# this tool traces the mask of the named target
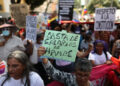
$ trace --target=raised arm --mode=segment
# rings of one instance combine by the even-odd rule
[[[85,57],[91,52],[93,48],[93,44],[89,44],[89,46],[88,50],[84,51],[86,52],[82,52],[78,51],[77,53],[77,56],[80,58],[84,58]]]
[[[43,65],[47,73],[54,79],[63,83],[66,83],[67,82],[75,76],[70,73],[63,72],[58,70],[53,67],[53,66],[47,58],[44,58],[42,59]],[[41,55],[45,54],[45,48],[44,47],[40,47],[38,50],[38,56],[43,56]]]

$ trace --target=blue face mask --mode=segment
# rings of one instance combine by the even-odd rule
[[[2,32],[3,36],[9,36],[10,35],[10,31],[8,30],[3,30]]]

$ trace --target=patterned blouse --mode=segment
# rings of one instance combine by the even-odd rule
[[[60,71],[54,68],[52,64],[51,64],[49,60],[47,64],[43,64],[44,67],[47,73],[54,79],[60,82],[64,83],[64,86],[78,86],[77,82],[76,81],[76,76],[74,74]],[[90,86],[93,86],[91,82],[90,81]]]

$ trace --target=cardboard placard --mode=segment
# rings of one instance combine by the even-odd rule
[[[95,13],[95,21],[94,30],[97,31],[113,31],[114,29],[115,18],[116,8],[114,7],[109,7],[107,8],[96,8]]]
[[[37,27],[37,17],[35,16],[26,16],[26,39],[31,40],[32,40],[33,43],[37,42],[36,41]]]
[[[58,31],[53,31],[47,30],[45,34],[44,40],[42,46],[46,47],[46,54],[43,56],[40,57],[44,58],[42,57],[48,58],[57,59],[69,61],[74,62],[75,60],[78,49],[79,42],[80,38],[80,35],[76,34],[68,33],[65,31],[60,31],[62,32]]]

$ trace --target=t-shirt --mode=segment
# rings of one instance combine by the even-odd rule
[[[30,82],[31,86],[44,86],[44,83],[42,79],[38,74],[34,72],[30,72],[29,76],[30,78]],[[24,86],[26,81],[26,79],[24,76],[23,81],[21,79],[15,80],[15,79],[11,77],[11,78],[4,83],[4,86]],[[6,78],[6,75],[5,75],[1,77],[0,78],[0,86],[1,86],[1,85]]]
[[[106,61],[106,57],[104,52],[103,51],[101,55],[99,55],[96,53],[90,53],[88,58],[89,60],[93,60],[95,62],[95,66],[96,65],[104,64]],[[108,52],[107,51],[107,56],[108,60],[113,56]]]

